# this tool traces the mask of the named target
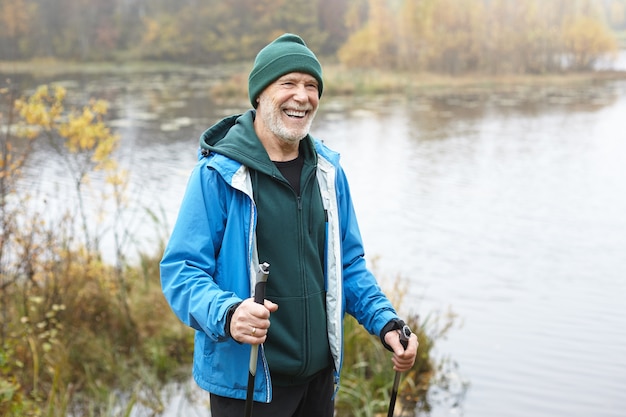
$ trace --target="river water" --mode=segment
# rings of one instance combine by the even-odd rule
[[[606,417],[626,415],[626,81],[610,81],[588,86],[513,88],[508,93],[488,94],[477,92],[428,97],[338,98],[324,97],[312,133],[340,153],[350,182],[367,254],[385,287],[398,277],[409,286],[400,311],[425,316],[451,310],[458,316],[446,339],[437,341],[435,356],[452,358],[458,365],[455,375],[457,386],[468,386],[456,405],[449,400],[435,407],[432,416],[463,416]],[[66,86],[75,101],[95,96],[112,102],[111,124],[123,137],[119,160],[131,171],[131,205],[136,215],[129,222],[144,250],[156,245],[159,235],[166,235],[175,219],[189,173],[196,160],[197,139],[203,130],[221,117],[247,109],[247,101],[225,104],[210,100],[210,88],[217,76],[208,70],[200,72],[55,76],[54,80]],[[27,187],[39,186],[52,199],[67,180],[55,159],[38,150],[28,173]],[[146,208],[162,214],[160,225],[154,225],[145,215]]]

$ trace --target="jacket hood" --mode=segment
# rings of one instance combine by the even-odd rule
[[[224,155],[250,168],[272,176],[281,176],[275,165],[270,159],[264,147],[255,132],[253,123],[257,112],[252,109],[243,114],[226,117],[206,130],[200,137],[200,158],[214,153]],[[313,138],[308,135],[300,142],[300,149],[304,152],[305,158],[312,157],[315,164],[316,155],[313,143]]]
[[[250,110],[243,114],[230,116],[223,119],[206,130],[200,137],[200,153],[199,157],[206,156],[212,153],[221,154],[239,162],[251,168],[271,175],[275,169],[274,165],[270,160],[268,155],[257,136],[253,125],[255,114],[255,110]]]

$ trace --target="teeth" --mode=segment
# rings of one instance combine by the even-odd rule
[[[295,117],[303,117],[306,115],[306,111],[288,110],[285,111],[285,112],[288,116]]]

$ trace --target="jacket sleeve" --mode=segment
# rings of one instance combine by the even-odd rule
[[[346,308],[346,312],[354,316],[365,329],[372,334],[378,336],[383,327],[391,320],[399,318],[391,303],[379,286],[375,277],[367,267],[364,255],[364,250],[362,240],[350,194],[349,186],[344,171],[338,167],[337,174],[337,186],[342,246],[343,277]]]
[[[212,339],[217,341],[226,338],[224,329],[226,314],[230,306],[242,300],[232,292],[221,289],[215,278],[217,267],[217,255],[221,246],[225,228],[227,212],[225,200],[216,194],[229,192],[226,185],[219,175],[206,167],[206,160],[201,160],[194,169],[189,179],[176,222],[160,264],[162,291],[173,311],[182,322],[195,329],[204,332]]]

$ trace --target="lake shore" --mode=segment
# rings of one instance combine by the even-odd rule
[[[532,74],[504,74],[494,75],[477,73],[458,75],[396,72],[373,69],[348,69],[338,64],[324,64],[325,94],[334,96],[369,95],[404,93],[402,94],[433,96],[498,93],[538,87],[565,87],[590,85],[599,82],[626,79],[626,71],[612,70],[602,70],[583,72]],[[140,61],[118,62],[113,61],[92,63],[64,62],[52,59],[40,60],[30,61],[0,61],[0,75],[27,75],[44,79],[60,74],[77,73],[85,74],[178,72],[203,74],[223,80],[212,89],[212,93],[221,97],[247,95],[245,80],[250,66],[246,63],[223,64],[212,66],[199,66],[166,62],[152,62]]]

